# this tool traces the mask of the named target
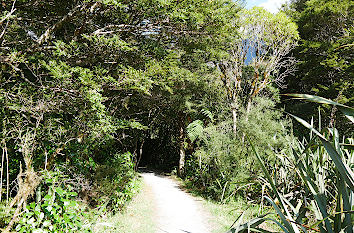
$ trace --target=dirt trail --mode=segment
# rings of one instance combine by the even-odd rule
[[[157,233],[208,233],[212,232],[208,223],[208,215],[202,209],[201,205],[193,197],[181,190],[176,182],[169,178],[157,175],[153,173],[141,173],[142,176],[146,184],[151,187],[152,192],[155,198],[154,199],[156,210],[155,216],[156,214]]]

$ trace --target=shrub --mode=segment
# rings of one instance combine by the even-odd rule
[[[23,214],[15,229],[18,232],[31,232],[35,233],[46,232],[54,232],[58,233],[65,232],[90,232],[89,227],[84,225],[85,216],[82,214],[83,210],[76,198],[78,193],[72,191],[72,186],[65,184],[65,177],[59,172],[44,173],[44,178],[41,186],[37,190],[35,197],[36,201],[33,201],[27,205]],[[47,190],[43,192],[42,190]]]
[[[134,164],[131,153],[128,152],[123,154],[117,153],[113,157],[109,159],[103,164],[97,166],[95,172],[94,179],[97,189],[100,194],[101,198],[101,203],[104,203],[109,207],[114,210],[120,210],[124,205],[128,201],[133,197],[136,191],[135,183],[136,173],[134,169]]]
[[[238,122],[238,135],[235,136],[232,130],[232,123],[228,121],[223,121],[216,124],[210,124],[201,130],[196,121],[191,123],[188,127],[192,132],[193,139],[199,138],[196,141],[197,148],[193,154],[187,158],[186,165],[186,178],[203,191],[204,194],[211,198],[219,200],[226,200],[237,193],[241,193],[246,196],[250,193],[255,197],[262,187],[258,186],[250,186],[250,184],[259,184],[260,167],[250,149],[249,144],[244,138],[245,133],[250,136],[251,140],[262,153],[262,158],[266,160],[269,166],[275,166],[279,161],[277,155],[286,144],[289,132],[290,125],[289,121],[281,119],[282,115],[277,111],[273,110],[274,104],[272,100],[264,98],[256,98],[250,112],[243,111]],[[201,131],[197,138],[195,134]]]

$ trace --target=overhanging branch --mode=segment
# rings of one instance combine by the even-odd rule
[[[47,41],[51,37],[52,33],[56,31],[61,28],[64,24],[74,18],[76,15],[81,14],[87,9],[90,8],[90,12],[93,12],[95,8],[99,6],[100,5],[96,2],[97,3],[90,3],[80,4],[74,7],[71,11],[55,24],[46,30],[40,37],[37,42],[38,42],[39,45],[41,45]]]

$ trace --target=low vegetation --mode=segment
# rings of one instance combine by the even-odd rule
[[[284,192],[278,188],[276,182],[277,176],[272,177],[265,165],[263,160],[253,145],[251,145],[264,172],[269,185],[275,196],[274,198],[265,195],[264,198],[274,207],[279,219],[269,218],[267,214],[231,229],[229,232],[242,232],[250,229],[255,230],[265,221],[273,221],[285,232],[315,231],[324,232],[352,232],[354,216],[353,203],[351,196],[354,190],[354,174],[352,169],[354,156],[354,152],[352,149],[353,140],[344,137],[342,143],[337,129],[333,128],[324,128],[321,133],[315,129],[313,124],[310,124],[300,118],[295,116],[293,117],[311,131],[309,141],[300,142],[295,140],[291,145],[292,152],[287,155],[288,164],[286,165],[285,170],[295,169],[297,177],[292,178],[298,180],[295,187],[291,185],[291,190]],[[293,96],[321,103],[336,105],[354,124],[354,109],[319,97],[307,95],[293,95]],[[263,232],[267,231],[262,229]]]

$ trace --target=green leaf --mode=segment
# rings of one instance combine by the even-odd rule
[[[312,95],[304,94],[284,94],[287,96],[295,97],[295,99],[304,99],[313,102],[324,104],[328,104],[336,106],[348,119],[354,123],[354,108],[338,103],[331,100],[326,99],[322,97]]]
[[[267,179],[271,186],[273,191],[278,199],[280,204],[282,208],[286,213],[288,218],[293,221],[294,221],[291,216],[289,212],[285,206],[283,199],[277,190],[273,180],[265,166],[263,161],[261,157],[260,157],[253,144],[247,135],[246,136],[250,144],[252,149],[255,154],[257,159],[260,164],[262,169],[265,174]],[[282,218],[284,224],[288,229],[290,232],[294,233],[294,232],[298,233],[300,232],[296,225],[292,223],[290,225],[289,222],[284,218]],[[284,216],[282,213],[280,214],[283,216]]]
[[[48,195],[45,195],[44,200],[49,201],[52,199],[52,196]]]
[[[73,197],[77,196],[78,194],[75,192],[69,192],[69,195]]]
[[[201,137],[204,129],[203,122],[200,120],[195,120],[188,125],[186,129],[188,136],[192,142],[193,142],[200,137]]]
[[[290,115],[294,118],[300,123],[313,132],[318,136],[332,160],[335,164],[339,172],[348,185],[353,192],[354,190],[354,175],[353,171],[349,168],[347,164],[343,163],[341,156],[337,153],[336,149],[332,146],[330,142],[328,142],[326,138],[315,129],[308,123],[304,120],[298,117],[291,114]]]
[[[276,211],[278,215],[282,221],[285,226],[287,230],[286,232],[295,232],[293,228],[287,220],[287,219],[280,209],[279,208],[270,198],[265,196],[265,198],[273,207]]]
[[[65,195],[64,194],[64,190],[62,188],[58,187],[54,190],[61,196]]]
[[[237,225],[237,226],[229,230],[227,233],[237,233],[245,231],[249,229],[249,228],[253,229],[261,224],[267,220],[266,218],[263,218],[267,215],[264,215],[253,219],[248,222],[241,225]],[[241,214],[240,218],[242,216]]]
[[[343,180],[339,179],[337,184],[339,192],[338,197],[338,205],[339,203],[340,205],[340,200],[339,198],[341,197],[343,205],[343,210],[347,212],[346,214],[345,212],[343,223],[343,228],[346,227],[348,233],[353,233],[353,228],[352,215],[354,211],[351,211],[352,207],[352,206],[349,200],[350,200],[349,192],[348,191],[344,184]],[[333,224],[340,225],[342,224],[341,219],[342,214],[338,214],[338,217],[337,222],[336,222]],[[337,209],[340,210],[340,208]],[[340,207],[339,205],[337,206]]]

